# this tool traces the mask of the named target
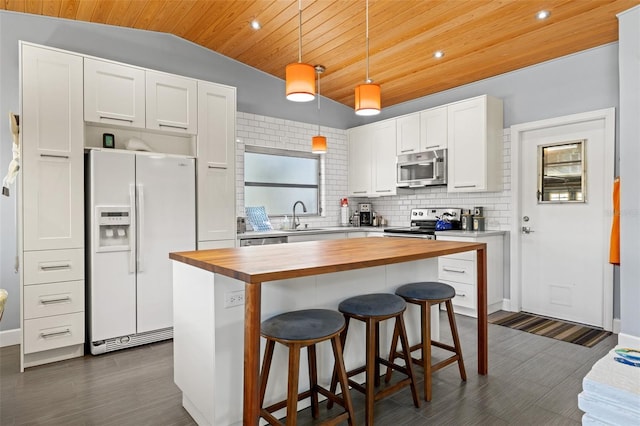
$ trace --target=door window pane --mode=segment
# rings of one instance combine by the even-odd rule
[[[297,201],[302,201],[308,210],[305,214],[299,206],[296,215],[320,215],[321,211],[320,201],[320,155],[303,152],[250,146],[246,146],[244,158],[245,206],[250,207],[264,206],[269,216],[278,216],[291,215],[293,204]]]
[[[538,188],[537,195],[539,203],[586,202],[585,161],[585,140],[558,143],[550,145],[543,145],[538,147]]]

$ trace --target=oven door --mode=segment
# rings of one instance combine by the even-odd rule
[[[446,184],[446,173],[447,167],[446,154],[446,150],[433,150],[428,152],[398,156],[397,163],[397,187],[419,187],[431,185],[441,185]]]

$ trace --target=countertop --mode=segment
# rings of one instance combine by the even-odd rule
[[[509,231],[499,230],[471,231],[457,230],[448,230],[446,231],[436,231],[436,237],[441,236],[461,237],[474,238],[506,234]]]
[[[281,230],[259,231],[250,231],[238,234],[237,235],[237,239],[261,238],[300,235],[335,233],[348,232],[383,232],[384,227],[374,227],[370,226],[352,227],[353,226],[345,227],[338,226],[334,227],[312,227],[308,229],[302,228],[298,230]]]
[[[473,250],[486,249],[486,243],[466,242],[455,242],[395,237],[377,239],[376,244],[371,244],[371,238],[362,237],[332,240],[312,241],[293,244],[281,244],[183,252],[170,253],[169,257],[173,260],[249,283],[256,283],[371,267],[424,259]]]

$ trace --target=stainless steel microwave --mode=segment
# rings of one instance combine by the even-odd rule
[[[403,155],[397,157],[397,186],[413,188],[418,187],[434,185],[445,185],[447,182],[447,149],[439,149],[418,153]]]

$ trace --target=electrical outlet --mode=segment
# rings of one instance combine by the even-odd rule
[[[245,300],[245,294],[244,290],[226,292],[224,297],[224,308],[228,308],[236,306],[243,305]]]

